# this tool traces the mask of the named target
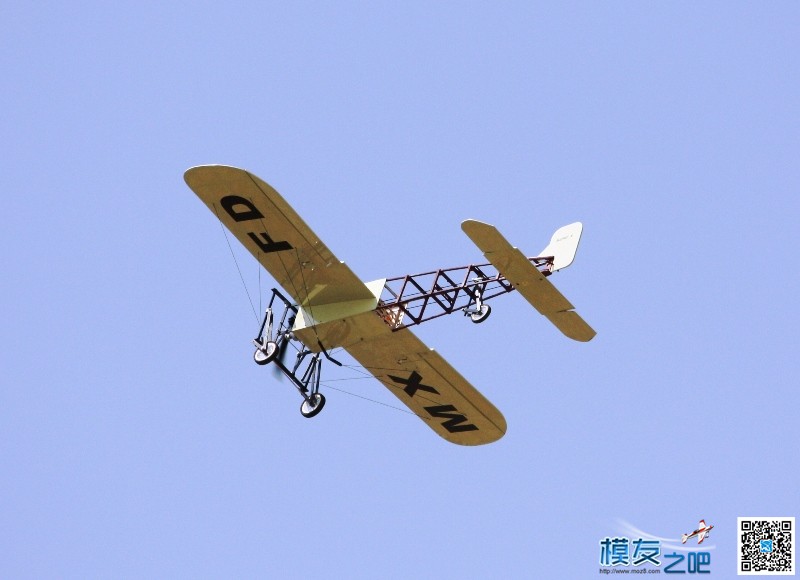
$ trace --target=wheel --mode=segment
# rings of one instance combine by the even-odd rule
[[[487,304],[483,304],[480,309],[480,312],[470,314],[470,317],[473,323],[480,323],[487,319],[491,312],[491,307]]]
[[[304,400],[301,406],[301,413],[304,417],[309,418],[316,416],[323,409],[325,402],[325,397],[321,393],[317,393],[311,396],[313,402],[313,406],[308,400]]]
[[[260,365],[265,365],[272,361],[277,357],[279,350],[277,343],[273,341],[267,341],[265,349],[259,348],[256,349],[253,356],[256,363]]]

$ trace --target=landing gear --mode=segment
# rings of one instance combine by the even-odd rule
[[[274,360],[277,356],[280,349],[275,341],[267,341],[265,346],[261,346],[261,343],[255,342],[257,347],[254,353],[254,361],[260,365],[265,365]]]
[[[491,307],[487,304],[482,304],[479,310],[470,314],[470,318],[473,323],[480,323],[487,319],[491,312]]]
[[[463,309],[464,314],[470,317],[471,321],[474,323],[480,323],[487,319],[491,313],[491,307],[487,304],[483,303],[482,298],[486,284],[479,284],[473,289],[470,303]]]
[[[321,343],[319,352],[314,353],[301,342],[295,338],[291,330],[298,312],[297,307],[290,302],[277,290],[273,289],[273,295],[266,310],[258,335],[252,342],[256,347],[253,357],[256,363],[262,366],[273,362],[279,371],[288,378],[304,399],[301,408],[301,414],[308,418],[316,416],[322,409],[325,403],[325,398],[319,391],[322,360],[320,354],[340,367],[341,363],[332,358],[325,350]],[[284,362],[289,346],[294,343],[296,347],[297,353],[295,361],[291,367]],[[278,323],[274,325],[275,313],[272,307],[277,297],[283,302],[283,312]]]
[[[316,393],[301,403],[300,413],[307,418],[311,418],[317,415],[322,409],[325,403],[325,397],[320,393]]]

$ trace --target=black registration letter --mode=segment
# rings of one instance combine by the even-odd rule
[[[441,424],[451,433],[478,430],[478,427],[469,423],[465,425],[461,424],[468,420],[465,416],[457,412],[458,410],[452,405],[441,405],[437,406],[431,406],[423,408],[432,416],[439,418],[448,419]]]
[[[259,219],[264,217],[255,206],[248,200],[242,197],[233,195],[229,195],[220,199],[220,204],[231,217],[237,222]]]

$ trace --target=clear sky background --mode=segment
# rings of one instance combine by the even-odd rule
[[[800,515],[798,483],[798,190],[800,186],[800,6],[795,2],[553,2],[549,3],[239,2],[5,2],[0,19],[0,68],[3,202],[0,361],[0,577],[118,577],[597,578],[600,539],[632,527],[669,539],[693,530],[701,517],[711,524],[712,574],[734,577],[737,515]],[[317,419],[302,418],[298,393],[252,361],[251,339],[259,329],[218,222],[182,181],[185,168],[212,162],[247,168],[274,186],[343,261],[365,280],[484,261],[458,224],[468,217],[494,224],[528,255],[539,253],[557,227],[580,219],[586,229],[575,264],[551,278],[599,334],[587,345],[566,339],[517,294],[497,298],[488,321],[475,326],[456,314],[416,330],[505,414],[509,432],[497,443],[473,449],[448,444],[413,416],[353,395],[400,406],[382,385],[325,367],[328,402]],[[237,248],[239,265],[255,302],[260,282],[256,261]]]

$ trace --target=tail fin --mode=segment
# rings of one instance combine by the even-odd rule
[[[682,534],[681,540],[683,544],[685,544],[688,538],[688,535],[686,534]]]
[[[560,228],[552,235],[549,245],[538,255],[542,257],[549,256],[554,256],[553,271],[557,271],[570,265],[574,260],[582,232],[582,222],[575,222]]]

